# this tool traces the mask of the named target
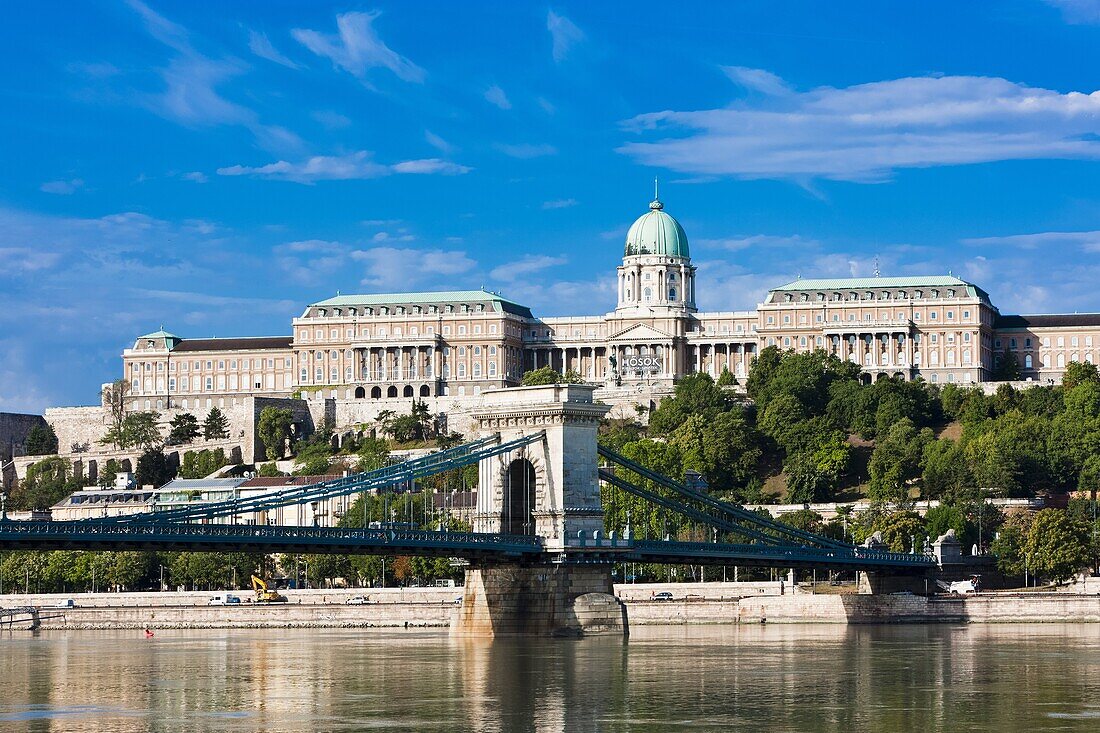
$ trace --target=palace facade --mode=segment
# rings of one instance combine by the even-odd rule
[[[801,279],[773,288],[754,311],[699,312],[696,305],[696,277],[685,232],[658,199],[627,231],[623,259],[617,271],[617,303],[612,311],[594,316],[541,318],[524,306],[486,290],[342,295],[308,305],[290,324],[288,336],[190,340],[162,330],[139,337],[122,355],[134,409],[202,409],[235,405],[249,397],[311,396],[339,401],[475,397],[486,389],[518,385],[524,371],[545,366],[578,373],[586,381],[633,394],[667,391],[679,377],[703,371],[716,377],[726,368],[742,381],[758,351],[769,346],[798,351],[824,349],[861,365],[868,380],[887,375],[932,382],[970,384],[991,380],[1001,358],[1015,358],[1023,380],[1059,382],[1068,362],[1100,360],[1100,314],[1003,316],[981,287],[952,276]]]

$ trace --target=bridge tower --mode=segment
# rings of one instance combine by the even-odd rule
[[[456,633],[479,635],[579,635],[597,633],[626,633],[625,608],[614,596],[610,573],[616,542],[605,538],[598,472],[597,438],[598,422],[610,408],[593,400],[594,385],[550,385],[490,390],[484,393],[482,405],[472,412],[481,434],[500,433],[503,442],[542,431],[544,439],[479,463],[479,484],[474,530],[478,532],[537,535],[546,549],[539,563],[477,565],[467,572],[463,603],[451,626]]]

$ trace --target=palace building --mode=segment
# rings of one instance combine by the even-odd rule
[[[122,356],[134,409],[206,409],[258,397],[332,399],[343,402],[430,398],[454,405],[492,388],[518,385],[525,371],[545,366],[576,373],[610,397],[628,398],[643,404],[668,391],[679,377],[702,371],[716,377],[727,369],[742,382],[759,350],[769,346],[798,351],[824,349],[861,365],[868,381],[885,375],[941,383],[972,384],[991,380],[1001,359],[1015,358],[1023,380],[1058,382],[1068,362],[1100,359],[1100,314],[1003,316],[981,287],[952,276],[801,279],[772,288],[754,311],[699,312],[696,305],[696,277],[686,232],[657,199],[627,230],[621,266],[617,267],[617,301],[608,313],[576,317],[538,317],[525,306],[484,290],[341,295],[308,305],[289,325],[289,336],[189,339],[161,330],[140,337]]]

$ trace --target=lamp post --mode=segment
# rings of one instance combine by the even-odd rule
[[[160,576],[160,589],[162,592],[166,590],[164,579],[164,568],[163,564],[159,564]]]

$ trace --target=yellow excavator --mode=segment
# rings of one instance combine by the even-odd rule
[[[255,593],[255,603],[284,603],[288,602],[288,598],[274,590],[269,590],[267,582],[252,574],[251,579],[252,587]]]

